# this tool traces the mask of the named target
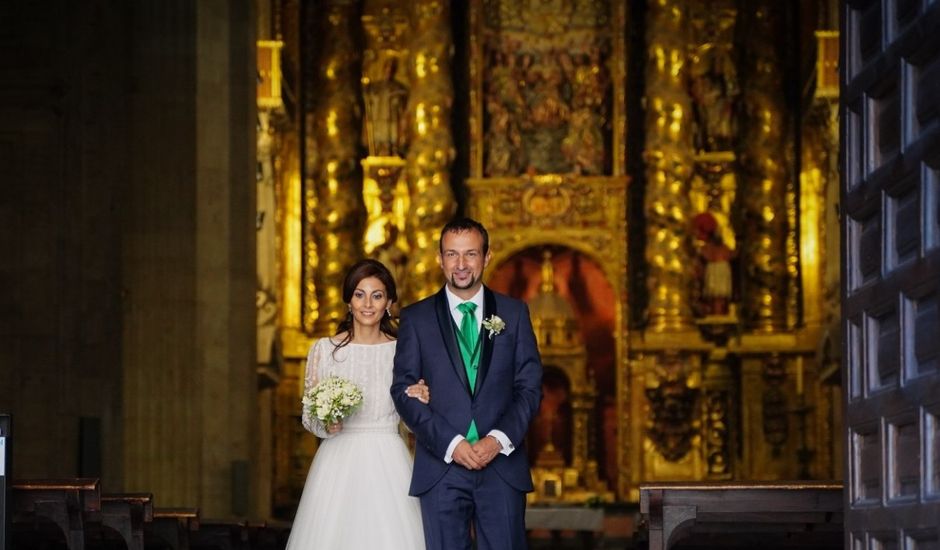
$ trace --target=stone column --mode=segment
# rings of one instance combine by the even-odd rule
[[[787,224],[786,200],[787,172],[784,142],[787,125],[784,115],[783,79],[780,72],[781,60],[778,49],[781,37],[779,6],[773,0],[764,0],[749,7],[744,23],[747,29],[744,48],[745,56],[746,93],[744,98],[746,127],[741,143],[740,154],[743,181],[740,190],[744,223],[741,258],[745,276],[743,302],[744,318],[747,328],[769,331],[784,328],[788,295],[786,230]]]
[[[359,104],[360,54],[354,40],[359,24],[356,3],[350,0],[331,0],[325,4],[321,36],[322,52],[317,67],[317,99],[312,127],[317,156],[313,164],[312,180],[307,178],[307,225],[312,228],[317,257],[314,284],[318,308],[313,332],[318,335],[330,334],[347,312],[342,296],[342,282],[346,271],[361,254],[361,240],[363,213],[360,191],[361,175],[359,168],[359,142],[361,115]],[[307,314],[305,318],[305,328],[309,328],[313,315]],[[305,246],[305,255],[312,252]]]
[[[135,30],[135,46],[130,58],[135,92],[130,94],[132,167],[126,186],[124,249],[122,259],[122,287],[126,293],[122,343],[124,428],[123,433],[124,491],[151,491],[161,505],[199,507],[204,517],[253,515],[251,478],[245,473],[257,450],[257,387],[255,365],[255,235],[252,217],[255,209],[255,19],[249,4],[210,0],[196,4],[188,2],[133,3],[131,23]]]
[[[686,71],[686,7],[683,0],[656,0],[650,3],[646,27],[648,31],[646,148],[647,182],[645,209],[647,224],[647,249],[649,301],[649,330],[663,332],[690,328],[692,319],[689,294],[691,261],[688,228],[690,208],[688,194],[690,171],[693,164],[691,137],[691,102],[685,87]]]
[[[408,108],[411,140],[406,159],[406,176],[408,180],[410,196],[410,214],[407,222],[406,231],[410,249],[408,293],[404,301],[411,302],[434,293],[442,285],[436,261],[440,228],[453,216],[456,207],[449,180],[449,169],[455,153],[451,134],[450,119],[453,91],[450,73],[452,42],[450,27],[449,2],[445,0],[419,0],[413,4],[413,37],[409,67],[412,85]]]

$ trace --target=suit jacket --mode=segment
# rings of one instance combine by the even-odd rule
[[[484,319],[497,314],[505,323],[505,330],[491,338],[487,330],[481,326],[482,351],[475,391],[471,392],[456,338],[455,326],[443,287],[438,293],[402,310],[391,391],[392,398],[401,417],[415,435],[417,443],[410,495],[418,496],[430,489],[449,468],[462,466],[444,461],[447,448],[457,434],[466,435],[471,419],[475,420],[480,435],[485,436],[491,429],[498,429],[507,435],[516,449],[509,455],[500,454],[486,467],[494,469],[505,482],[520,491],[533,491],[533,486],[524,444],[525,435],[541,401],[542,368],[527,304],[484,287]],[[407,396],[404,390],[423,377],[431,391],[431,399],[428,405]]]

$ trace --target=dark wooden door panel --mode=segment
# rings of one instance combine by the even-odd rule
[[[846,396],[846,546],[855,550],[940,548],[940,300],[940,69],[940,2],[909,0],[863,0],[844,3],[842,95],[843,322],[845,353],[844,385]]]

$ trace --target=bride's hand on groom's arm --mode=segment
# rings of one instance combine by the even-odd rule
[[[416,399],[425,404],[428,404],[430,400],[430,390],[423,379],[420,379],[416,384],[409,386],[406,390],[406,395],[412,398]]]

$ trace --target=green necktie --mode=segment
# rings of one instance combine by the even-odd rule
[[[480,360],[479,331],[474,313],[477,306],[471,302],[465,302],[458,305],[457,309],[462,313],[462,320],[457,334],[459,347],[467,375],[471,393],[474,391]],[[472,420],[465,438],[472,444],[479,440],[479,437],[475,421]]]

